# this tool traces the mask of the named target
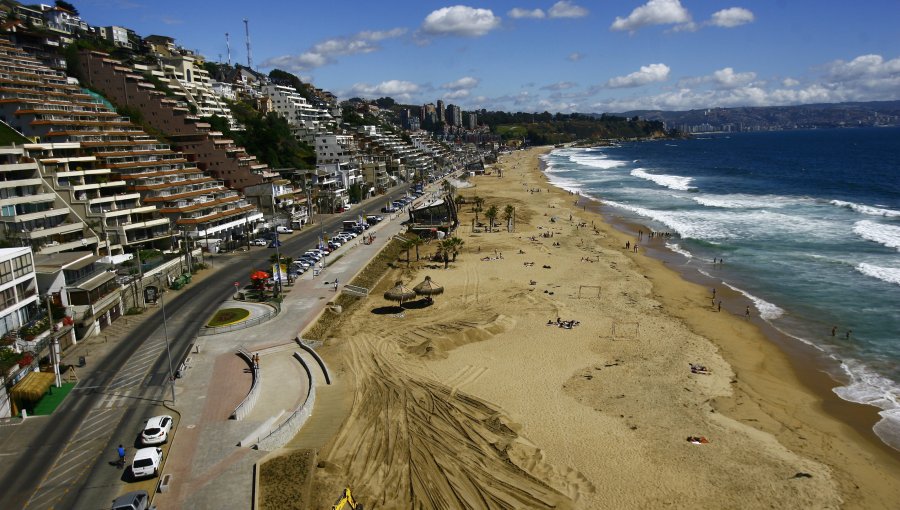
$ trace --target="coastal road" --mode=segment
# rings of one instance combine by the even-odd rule
[[[168,336],[173,364],[176,368],[188,354],[197,332],[223,301],[234,292],[233,282],[247,279],[249,267],[266,267],[273,249],[254,248],[249,251],[213,258],[215,277],[205,279],[202,284],[192,284],[177,293],[164,293],[167,320],[164,328],[162,310],[158,309],[137,328],[120,340],[103,359],[89,359],[92,370],[85,374],[60,407],[49,417],[30,418],[21,425],[0,427],[0,486],[4,487],[0,500],[0,509],[29,508],[107,508],[114,497],[126,490],[128,470],[119,470],[109,464],[116,459],[115,448],[121,442],[128,450],[130,459],[137,445],[137,437],[146,418],[159,414],[174,414],[165,407],[166,401],[171,401],[171,387],[169,383],[169,363],[165,345]],[[321,232],[332,233],[340,230],[342,221],[366,214],[378,214],[384,203],[402,196],[409,189],[404,186],[368,201],[348,212],[327,217],[319,224],[307,226],[299,233],[281,237],[281,254],[295,256],[315,245]]]

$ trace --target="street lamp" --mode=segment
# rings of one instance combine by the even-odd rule
[[[164,336],[167,354],[171,385],[172,393],[172,404],[175,405],[175,379],[173,369],[172,359],[167,328],[167,319],[163,294],[162,286],[160,286],[159,297],[161,305],[164,325]],[[158,284],[161,280],[161,274],[157,274],[156,277]]]

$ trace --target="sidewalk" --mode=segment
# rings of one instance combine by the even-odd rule
[[[268,322],[245,329],[196,338],[196,351],[190,354],[190,366],[177,384],[177,409],[182,416],[163,473],[172,475],[169,492],[154,494],[153,502],[160,508],[248,508],[252,505],[253,481],[253,464],[269,453],[236,445],[274,416],[279,416],[275,423],[280,423],[305,399],[308,391],[305,372],[292,354],[300,349],[294,340],[299,333],[314,321],[336,294],[330,284],[336,277],[342,285],[349,282],[380,251],[390,238],[401,230],[400,220],[386,219],[365,232],[376,234],[375,243],[366,246],[358,237],[326,258],[326,267],[319,276],[313,277],[311,272],[304,274],[291,286],[286,286],[280,314]],[[317,381],[319,396],[308,424],[318,440],[337,426],[327,419],[341,414],[341,381],[328,388],[322,379]],[[248,365],[234,353],[239,346],[260,355],[261,394],[253,410],[243,421],[230,420],[229,415],[250,390],[250,374],[245,372]],[[333,395],[338,402],[330,402]]]

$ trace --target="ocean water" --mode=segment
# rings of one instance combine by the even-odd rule
[[[602,200],[617,216],[675,234],[664,242],[682,261],[682,271],[698,271],[745,295],[754,305],[758,316],[792,338],[815,347],[834,360],[833,366],[844,383],[833,391],[846,400],[877,406],[882,417],[873,430],[887,443],[900,451],[900,128],[863,128],[712,135],[685,140],[624,143],[618,146],[583,149],[557,149],[544,157],[546,174],[556,186]],[[713,265],[713,258],[724,258],[724,265]]]

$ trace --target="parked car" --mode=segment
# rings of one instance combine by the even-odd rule
[[[318,261],[324,256],[317,250],[308,250],[302,255],[305,256],[309,256],[314,258]]]
[[[156,506],[150,507],[150,500],[148,492],[143,490],[129,492],[113,500],[111,510],[155,510]]]
[[[163,458],[163,452],[161,448],[155,447],[140,448],[135,454],[131,467],[132,475],[136,478],[141,478],[154,477],[158,476]]]
[[[292,229],[288,227],[280,225],[276,227],[276,232],[280,234],[289,234],[293,233],[293,229]]]
[[[267,246],[269,242],[265,239],[261,238],[257,238],[250,241],[250,244],[256,246]]]
[[[311,267],[313,264],[309,262],[302,260],[294,260],[291,264],[298,267],[302,267],[305,270]]]
[[[162,444],[167,442],[169,433],[173,424],[172,416],[166,415],[161,415],[148,419],[141,434],[141,443],[146,446]]]

